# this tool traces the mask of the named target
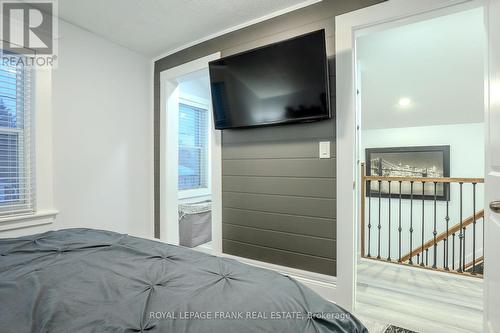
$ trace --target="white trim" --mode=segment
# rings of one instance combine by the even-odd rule
[[[202,187],[202,188],[191,189],[187,190],[179,190],[178,193],[178,199],[188,199],[200,197],[210,196],[211,193],[210,188],[206,187]]]
[[[300,277],[305,278],[319,282],[329,284],[335,284],[337,278],[333,276],[312,272],[294,268],[265,262],[263,261],[246,258],[228,254],[222,252],[221,256],[224,257],[234,259],[241,262],[254,266],[268,269],[276,271],[286,275],[291,275]]]
[[[155,89],[150,89],[150,128],[150,134],[149,138],[150,142],[150,150],[152,167],[153,169],[149,177],[149,184],[151,197],[152,199],[150,203],[151,218],[149,222],[150,224],[150,231],[149,236],[154,238],[155,234],[155,218],[156,220],[155,206],[155,151],[154,147],[155,143],[154,122],[155,106],[154,108],[155,93]],[[150,87],[155,87],[155,69],[154,62],[150,62]]]
[[[177,135],[170,135],[167,133],[176,133],[178,126],[178,84],[169,80],[170,74],[166,71],[161,73],[160,89],[161,91],[160,116],[160,221],[160,238],[164,241],[171,244],[179,245],[178,215],[178,139]]]
[[[188,43],[169,51],[164,52],[157,56],[153,57],[153,63],[163,58],[198,44],[232,32],[273,18],[317,3],[324,0],[307,0],[292,6],[271,13],[260,17],[226,29],[196,40]]]
[[[34,76],[34,113],[33,122],[34,126],[35,162],[35,178],[36,212],[50,211],[54,211],[53,182],[53,154],[52,103],[52,70],[38,69]]]
[[[215,129],[212,106],[211,102],[209,105],[209,113],[210,135],[209,141],[210,171],[210,183],[212,207],[212,242],[211,242],[214,253],[218,254],[222,253],[222,147],[222,132]],[[220,58],[220,52],[216,55]]]
[[[54,210],[50,210],[46,211],[40,211],[34,214],[27,215],[13,216],[8,217],[0,219],[0,232],[24,228],[37,226],[50,224],[54,222],[58,211]]]
[[[348,310],[353,310],[356,280],[355,265],[357,254],[357,198],[355,197],[358,175],[357,161],[358,163],[357,137],[356,128],[360,121],[356,106],[354,36],[356,31],[383,23],[404,19],[416,15],[467,2],[463,0],[392,0],[342,15],[336,17],[335,42],[336,40],[337,124],[337,193],[350,194],[337,197],[337,207],[343,207],[337,210],[337,253],[343,253],[337,258],[338,294],[338,303]]]
[[[222,253],[222,257],[234,259],[245,264],[260,268],[272,270],[284,275],[289,276],[300,282],[314,291],[329,301],[335,303],[337,302],[337,281],[336,277],[326,275],[302,270],[293,268],[250,259],[231,255]]]
[[[160,77],[160,192],[160,240],[175,245],[179,245],[178,208],[179,193],[178,188],[178,135],[169,135],[169,133],[177,133],[178,126],[179,82],[195,72],[208,69],[208,62],[221,58],[221,54],[218,52],[161,72]],[[222,231],[221,222],[222,197],[221,182],[221,136],[220,131],[215,130],[212,125],[212,114],[209,102],[210,127],[209,150],[211,170],[212,224],[212,230],[214,249],[219,253],[222,248],[221,235]]]
[[[487,122],[486,149],[486,160],[485,207],[489,206],[489,202],[499,199],[500,169],[500,160],[499,156],[500,144],[500,137],[498,133],[498,126],[500,122],[500,19],[499,15],[500,9],[500,0],[485,0],[485,14],[487,42],[485,89],[485,118]],[[484,275],[484,332],[489,333],[500,332],[499,302],[498,297],[500,290],[500,262],[495,259],[500,251],[500,245],[498,241],[500,234],[500,220],[497,214],[485,208],[485,233],[484,244],[486,261]]]

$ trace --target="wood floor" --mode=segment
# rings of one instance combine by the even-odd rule
[[[477,333],[482,332],[483,290],[483,284],[481,279],[465,277],[452,274],[415,269],[411,269],[401,266],[391,264],[379,263],[367,260],[361,260],[358,264],[358,277],[355,314],[385,323],[395,324],[420,333],[450,332],[457,333]]]

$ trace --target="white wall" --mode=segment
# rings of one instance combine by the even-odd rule
[[[146,58],[68,23],[59,21],[59,63],[52,73],[52,114],[53,158],[53,183],[54,209],[59,211],[55,223],[47,225],[1,232],[0,237],[13,237],[60,228],[82,227],[104,229],[141,236],[153,236],[153,138],[151,61]],[[39,118],[38,125],[44,120]]]
[[[450,145],[450,177],[484,177],[484,138],[485,132],[484,123],[445,125],[433,126],[363,130],[361,141],[361,160],[365,159],[365,148],[371,148],[416,146],[439,145]],[[391,258],[397,258],[398,248],[398,200],[392,199]],[[382,214],[381,249],[382,255],[387,255],[388,233],[388,199],[382,199]],[[421,245],[421,200],[414,200],[414,234],[413,249]],[[459,222],[459,185],[452,185],[451,189],[450,212],[450,226]],[[426,201],[425,208],[425,241],[431,239],[434,221],[433,214],[433,201]],[[463,219],[472,215],[472,185],[463,185]],[[378,199],[372,199],[372,232],[371,253],[376,253],[376,241],[378,218]],[[403,235],[409,235],[409,222],[410,200],[402,200],[402,221]],[[437,202],[437,229],[438,233],[445,231],[445,202]],[[484,185],[477,185],[476,210],[482,209],[484,205]],[[482,222],[479,222],[477,232],[477,248],[482,249]],[[403,237],[402,248],[403,255],[409,251],[409,237]],[[438,257],[442,263],[442,253],[438,250]],[[467,242],[467,247],[469,250],[472,243]],[[467,235],[472,235],[468,228]],[[472,237],[468,237],[468,241],[472,241]]]
[[[37,174],[38,180],[46,180],[48,175],[53,177],[53,187],[54,207],[40,207],[45,210],[53,208],[59,212],[54,223],[0,232],[0,237],[14,237],[56,229],[80,227],[104,229],[141,236],[151,237],[153,232],[153,132],[151,62],[146,58],[65,22],[59,21],[59,63],[52,73],[52,86],[49,80],[43,82],[44,87],[37,87],[37,100],[39,91],[45,92],[43,99],[52,96],[51,121],[51,126],[45,126],[47,117],[37,111],[37,130],[45,131],[45,135],[52,137],[52,176],[47,173]],[[38,154],[38,161],[46,159],[47,150],[42,149]]]
[[[386,118],[391,120],[391,127],[429,126],[442,124],[483,122],[484,113],[479,111],[484,107],[484,29],[482,7],[472,9],[442,16],[420,20],[409,24],[405,21],[402,25],[371,32],[356,39],[356,53],[358,64],[361,68],[361,100],[363,107],[362,129],[387,128]],[[403,109],[397,104],[401,97],[410,98],[411,104]]]
[[[361,145],[362,149],[362,158],[364,161],[364,149],[369,148],[394,147],[441,145],[450,145],[450,177],[484,177],[484,147],[485,123],[469,124],[444,125],[432,126],[378,129],[362,131]]]
[[[62,227],[83,227],[104,229],[144,236],[153,236],[153,139],[151,93],[152,86],[150,60],[65,22],[60,22],[59,63],[53,74],[54,183],[55,208],[60,211],[57,219]]]

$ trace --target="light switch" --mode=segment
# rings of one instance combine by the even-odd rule
[[[319,142],[319,158],[321,159],[325,159],[330,158],[330,141],[321,141],[323,142]]]

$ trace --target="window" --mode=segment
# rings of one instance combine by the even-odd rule
[[[33,186],[31,136],[30,101],[31,97],[30,71],[22,66],[11,66],[7,64],[0,64],[0,71],[0,216],[5,216],[34,213],[34,197]]]
[[[179,104],[179,157],[178,180],[178,188],[180,191],[191,190],[208,189],[208,112],[207,108],[198,107],[193,103],[186,101]]]

